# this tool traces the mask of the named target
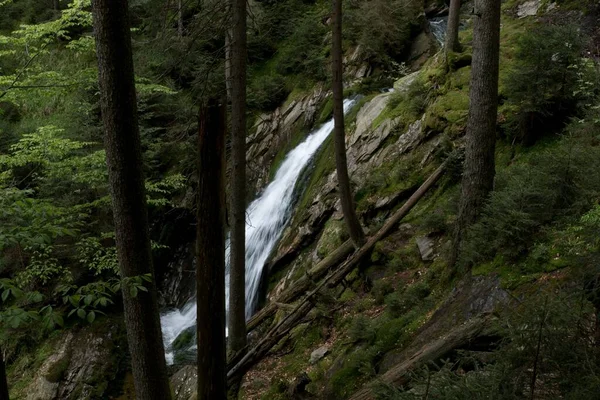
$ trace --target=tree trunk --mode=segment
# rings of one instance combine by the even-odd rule
[[[461,186],[461,197],[451,259],[451,264],[455,265],[460,253],[460,247],[466,231],[478,218],[485,201],[493,188],[495,172],[495,150],[498,97],[500,23],[500,13],[501,0],[475,0],[472,71],[470,91],[470,103],[467,127],[464,171]]]
[[[7,381],[6,370],[3,355],[3,351],[1,347],[0,348],[0,400],[9,400],[8,384]]]
[[[245,144],[246,136],[246,50],[246,0],[232,0],[232,34],[230,46],[231,90],[231,107],[232,147],[231,156],[232,166],[231,171],[232,177],[230,209],[231,208],[232,223],[230,235],[230,281],[228,327],[230,350],[234,353],[244,348],[246,344],[246,315],[245,292],[245,219],[246,197],[246,148]]]
[[[178,0],[177,6],[177,10],[178,30],[178,34],[179,38],[183,38],[183,28],[184,30],[183,21],[183,7],[182,0]]]
[[[197,359],[198,377],[198,399],[225,399],[227,391],[226,382],[225,299],[225,195],[224,191],[225,171],[225,137],[226,131],[225,108],[223,104],[212,104],[201,109],[199,119],[198,158],[197,240],[196,245],[197,265],[197,337],[198,355]]]
[[[460,14],[461,0],[451,0],[450,5],[448,19],[446,40],[445,47],[445,53],[447,54],[450,52],[456,52],[460,51],[460,45],[458,36],[459,30],[460,18]]]
[[[55,11],[59,11],[60,9],[60,1],[58,0],[53,0],[53,8]]]
[[[138,292],[136,296],[132,296],[127,285],[123,285],[124,314],[137,399],[149,400],[169,400],[171,396],[166,367],[157,300],[148,227],[148,222],[137,111],[129,20],[128,2],[121,0],[93,0],[92,5],[99,71],[102,120],[104,125],[106,154],[116,236],[116,245],[122,278],[151,274],[152,281],[146,284],[147,292]]]
[[[359,248],[365,241],[365,236],[356,214],[347,166],[345,142],[344,117],[343,104],[343,76],[342,53],[342,0],[333,0],[332,29],[332,66],[333,106],[336,168],[341,205],[345,221],[351,238],[356,248]]]

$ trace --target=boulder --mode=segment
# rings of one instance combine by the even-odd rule
[[[174,395],[174,400],[190,400],[196,397],[197,377],[197,367],[190,365],[186,365],[173,375],[170,380]]]
[[[541,0],[530,0],[518,6],[517,13],[518,18],[523,18],[537,15],[539,9],[541,5]]]
[[[422,259],[424,261],[431,261],[435,258],[434,251],[434,241],[430,238],[426,236],[416,238],[416,242]]]
[[[119,321],[105,320],[79,330],[66,332],[52,344],[54,349],[35,373],[32,381],[23,391],[26,400],[52,400],[56,399],[73,400],[106,398],[111,383],[119,381],[118,376],[121,371],[121,362],[127,353],[124,328]]]
[[[329,352],[329,346],[325,345],[318,348],[311,353],[309,362],[311,363],[309,364],[315,364],[326,356]]]

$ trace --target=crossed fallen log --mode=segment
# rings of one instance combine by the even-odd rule
[[[278,304],[288,304],[306,293],[294,308],[273,327],[266,334],[255,346],[251,348],[241,357],[234,357],[234,361],[228,367],[227,379],[228,384],[232,384],[240,379],[254,364],[260,360],[308,314],[315,304],[315,296],[323,289],[337,286],[358,264],[365,257],[371,252],[375,244],[391,233],[395,227],[410,211],[427,192],[443,175],[446,165],[444,162],[417,190],[406,202],[403,206],[392,215],[378,232],[367,240],[365,244],[354,252],[349,258],[342,262],[352,251],[352,244],[348,242],[343,243],[339,248],[309,271],[307,276],[302,277],[276,299],[253,317],[248,324],[248,330],[254,329],[261,323],[276,312]],[[326,276],[323,280],[314,287],[314,283],[322,276]],[[341,262],[341,265],[336,269],[332,268]]]

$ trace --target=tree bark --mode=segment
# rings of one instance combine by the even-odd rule
[[[246,0],[232,0],[232,34],[230,46],[231,90],[231,120],[232,134],[231,145],[232,179],[230,204],[232,220],[230,236],[230,286],[229,295],[228,336],[230,351],[236,352],[244,348],[246,344],[246,313],[245,290],[245,219],[246,197],[246,93]]]
[[[197,359],[198,377],[198,399],[225,399],[227,391],[226,380],[225,301],[225,195],[224,189],[225,173],[225,137],[226,131],[225,108],[223,104],[212,104],[201,109],[199,119],[198,158],[197,240],[196,244],[197,264],[197,336],[198,355]]]
[[[148,222],[137,111],[129,20],[128,2],[121,0],[93,0],[92,5],[99,71],[100,102],[105,135],[105,146],[116,236],[117,253],[122,277],[137,277],[147,274],[152,275],[152,281],[146,284],[148,292],[138,292],[136,296],[132,296],[127,285],[123,285],[124,314],[137,399],[149,400],[169,400],[171,395],[167,374],[157,301],[148,226]]]
[[[461,185],[461,197],[459,207],[459,212],[451,257],[451,265],[455,266],[460,254],[460,248],[466,231],[478,218],[484,204],[493,188],[495,172],[495,150],[498,95],[499,59],[501,0],[475,0],[472,72],[470,90],[470,103],[467,127],[464,170]]]
[[[182,0],[178,0],[177,6],[177,10],[178,30],[178,34],[179,38],[183,38],[183,31],[184,27],[183,22],[183,7]]]
[[[0,348],[0,400],[9,400],[9,395],[7,379],[6,372],[5,364],[3,356],[3,351],[1,347]]]
[[[344,115],[343,106],[343,76],[342,53],[342,0],[333,0],[332,27],[332,70],[333,104],[335,149],[335,153],[337,176],[341,204],[345,222],[349,232],[350,237],[356,248],[359,248],[365,241],[365,235],[356,214],[348,172],[345,143]]]
[[[460,51],[460,44],[458,36],[459,30],[460,18],[460,14],[461,0],[451,0],[449,10],[445,48],[446,55],[450,52],[456,52]]]

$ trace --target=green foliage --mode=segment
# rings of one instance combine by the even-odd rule
[[[597,89],[597,74],[593,63],[580,57],[583,47],[583,38],[575,26],[566,26],[543,24],[522,34],[517,44],[514,62],[503,84],[504,95],[507,99],[508,111],[506,126],[509,138],[515,137],[528,143],[532,143],[548,131],[555,131],[575,112],[578,102],[593,97]]]
[[[567,137],[550,146],[544,151],[533,152],[520,163],[516,163],[505,169],[498,172],[494,191],[484,208],[480,219],[469,231],[462,249],[462,263],[474,265],[490,260],[499,255],[509,260],[515,260],[526,253],[535,242],[543,238],[543,228],[557,220],[579,215],[591,206],[591,202],[600,191],[599,158],[598,147],[589,145],[591,139],[583,137],[571,138]]]
[[[344,3],[345,9],[345,36],[360,46],[366,57],[375,62],[386,65],[395,60],[399,60],[408,45],[414,32],[419,25],[423,5],[417,1],[409,0],[370,0],[366,1],[356,0],[351,0]]]
[[[19,272],[16,276],[16,281],[20,287],[28,287],[37,282],[39,286],[46,286],[52,279],[59,279],[63,281],[71,281],[72,279],[70,272],[67,268],[63,266],[55,256],[53,246],[43,246],[36,250],[32,250],[31,258],[28,263],[25,270]]]
[[[76,246],[80,263],[83,264],[96,275],[100,275],[107,271],[115,275],[118,273],[118,262],[117,258],[116,247],[112,246],[104,246],[101,242],[101,240],[107,238],[112,239],[113,233],[104,235],[100,238],[94,236],[81,239],[75,246]]]
[[[329,51],[328,47],[324,46],[323,39],[327,30],[326,26],[320,22],[320,18],[312,13],[310,13],[297,21],[296,29],[286,41],[284,46],[279,49],[278,54],[277,72],[283,75],[302,75],[314,80],[324,80],[326,77],[326,57]]]
[[[369,342],[373,340],[375,333],[372,328],[370,319],[362,315],[359,315],[355,318],[354,318],[348,332],[349,337],[352,342]]]
[[[264,76],[260,76],[255,79],[250,79],[250,85],[248,89],[248,95],[247,106],[251,109],[263,111],[272,111],[281,105],[286,99],[289,94],[284,77],[280,75],[276,74],[274,75]]]
[[[431,290],[425,282],[418,282],[409,286],[402,292],[398,291],[393,293],[386,297],[387,310],[392,317],[396,318],[408,312],[409,310],[417,305],[430,294]]]

